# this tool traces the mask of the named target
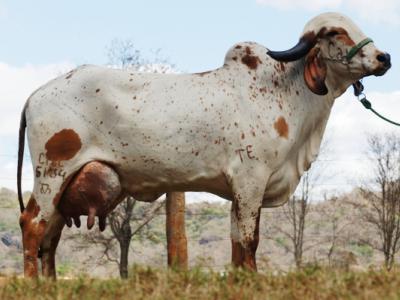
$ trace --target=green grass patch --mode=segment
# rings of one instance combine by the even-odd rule
[[[292,272],[278,275],[246,272],[242,270],[230,270],[220,273],[200,268],[194,268],[188,271],[178,271],[140,267],[134,267],[131,271],[131,276],[128,280],[112,279],[105,280],[81,277],[70,280],[60,279],[56,282],[42,279],[36,280],[27,280],[15,278],[8,278],[0,281],[0,299],[400,299],[400,271],[395,270],[391,272],[371,270],[367,272],[346,272],[322,268]]]

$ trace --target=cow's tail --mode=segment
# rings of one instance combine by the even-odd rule
[[[18,151],[17,177],[17,187],[19,204],[21,213],[23,212],[25,208],[24,205],[22,191],[22,183],[21,185],[23,160],[24,152],[25,140],[26,122],[26,114],[25,116],[26,109],[26,105],[25,105],[22,112],[20,122],[19,132]]]

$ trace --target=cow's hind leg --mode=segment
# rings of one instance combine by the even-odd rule
[[[43,276],[56,278],[55,257],[56,249],[61,236],[62,230],[65,224],[64,219],[58,211],[59,210],[54,210],[47,224],[45,232],[40,248],[41,259],[42,265],[42,272]]]
[[[26,277],[38,277],[38,258],[39,248],[44,236],[47,223],[45,219],[39,217],[40,207],[37,202],[34,196],[32,195],[25,209],[22,213],[20,217],[20,224],[22,232],[23,253],[24,261],[24,273]]]

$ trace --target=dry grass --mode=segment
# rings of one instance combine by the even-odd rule
[[[0,299],[400,299],[400,271],[393,271],[389,273],[384,271],[354,272],[348,272],[311,267],[300,272],[292,272],[284,275],[260,274],[255,274],[237,270],[221,274],[196,268],[186,272],[170,271],[163,269],[155,269],[136,267],[132,271],[132,276],[127,280],[112,279],[104,280],[83,277],[70,280],[60,280],[56,282],[47,280],[26,280],[18,278],[10,278],[0,284]]]

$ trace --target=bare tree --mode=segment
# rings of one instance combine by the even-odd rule
[[[389,270],[393,267],[395,260],[395,254],[399,251],[400,247],[399,238],[400,240],[400,136],[393,134],[387,134],[383,136],[373,135],[368,138],[369,151],[368,155],[374,165],[373,184],[367,187],[362,188],[362,194],[367,201],[367,205],[362,207],[362,215],[364,219],[376,229],[379,235],[379,244],[369,239],[365,239],[371,246],[383,253],[384,257],[384,264],[386,269]]]
[[[147,55],[150,58],[145,58],[141,51],[136,48],[132,40],[126,40],[115,39],[111,41],[109,48],[107,46],[108,66],[116,68],[128,69],[135,72],[156,73],[177,73],[177,71],[174,64],[171,64],[167,58],[163,58],[160,53],[160,49],[153,51]]]
[[[329,149],[328,148],[328,143],[326,140],[321,147],[320,159],[314,162],[309,170],[303,174],[299,185],[294,195],[290,197],[287,203],[282,208],[282,214],[285,222],[289,223],[289,227],[282,225],[282,223],[271,225],[278,232],[282,234],[290,240],[291,245],[288,245],[281,242],[279,244],[284,247],[287,252],[293,253],[295,264],[299,269],[303,263],[303,253],[315,246],[312,240],[305,241],[305,231],[307,223],[307,217],[310,211],[311,199],[311,194],[321,180],[325,178],[324,173],[325,166],[324,161]]]
[[[107,223],[111,229],[101,232],[97,229],[94,231],[90,231],[85,234],[80,233],[72,236],[71,238],[78,242],[78,249],[84,249],[93,244],[100,246],[103,254],[101,258],[105,258],[106,261],[114,262],[118,265],[121,278],[127,278],[128,274],[129,252],[130,244],[133,236],[140,235],[143,237],[151,235],[149,231],[149,222],[157,216],[159,211],[165,205],[165,200],[157,201],[153,203],[146,208],[142,205],[141,207],[137,207],[138,201],[131,197],[128,197],[115,208],[107,217]],[[119,258],[117,249],[119,247]]]
[[[329,224],[329,228],[324,236],[325,243],[329,244],[327,255],[329,266],[333,266],[332,259],[334,254],[346,241],[345,230],[350,223],[347,218],[344,212],[345,208],[345,204],[344,201],[340,201],[338,197],[334,196],[329,198],[325,195],[324,203],[320,204],[319,210],[321,217]]]
[[[310,175],[308,172],[304,174],[300,184],[300,196],[293,195],[289,200],[287,204],[283,207],[284,217],[291,225],[289,230],[280,229],[282,230],[278,230],[285,235],[291,240],[292,244],[292,248],[287,249],[292,252],[294,256],[296,267],[301,268],[303,260],[304,244],[304,233],[306,221],[306,218],[309,212],[310,204],[309,198],[310,194]]]

